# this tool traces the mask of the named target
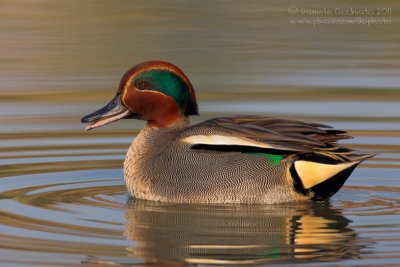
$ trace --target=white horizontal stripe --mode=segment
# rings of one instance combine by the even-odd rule
[[[230,145],[247,146],[264,148],[279,149],[286,150],[286,148],[278,146],[275,146],[264,143],[258,142],[247,138],[241,137],[226,136],[218,135],[199,135],[195,136],[191,136],[183,139],[184,142],[192,144],[218,145]]]

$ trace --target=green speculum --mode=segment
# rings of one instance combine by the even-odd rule
[[[278,165],[284,158],[284,156],[280,155],[271,154],[259,152],[242,152],[245,154],[249,154],[253,155],[262,156],[272,161],[273,165],[274,166]]]

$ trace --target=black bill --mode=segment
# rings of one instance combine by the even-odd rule
[[[89,130],[105,125],[123,118],[131,116],[131,112],[121,101],[120,94],[117,94],[107,105],[99,110],[85,116],[81,120],[82,123],[90,123],[84,130]]]

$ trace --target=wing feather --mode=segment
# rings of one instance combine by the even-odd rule
[[[230,117],[222,117],[211,119],[189,127],[182,133],[181,139],[188,143],[195,145],[207,145],[208,149],[220,150],[222,146],[244,146],[271,150],[275,150],[279,153],[293,154],[304,153],[311,155],[320,154],[316,157],[327,157],[334,161],[345,162],[360,156],[356,151],[346,148],[340,146],[336,143],[338,140],[351,138],[345,131],[335,130],[331,127],[327,125],[316,123],[312,123],[260,116],[234,116]]]

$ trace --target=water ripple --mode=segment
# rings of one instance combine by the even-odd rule
[[[140,265],[190,264],[201,265],[267,265],[277,263],[290,266],[311,263],[317,261],[323,264],[338,262],[345,265],[354,263],[361,264],[368,260],[383,260],[389,264],[400,260],[395,251],[400,244],[400,226],[398,222],[400,211],[398,177],[400,157],[397,141],[391,142],[399,136],[399,132],[391,129],[370,131],[355,126],[351,132],[357,138],[347,141],[347,145],[360,150],[380,154],[358,167],[344,187],[331,201],[322,203],[292,203],[277,205],[178,205],[129,199],[123,182],[122,165],[125,153],[136,130],[117,129],[87,133],[80,131],[61,131],[11,134],[1,133],[8,143],[0,148],[0,261],[18,265],[28,264],[23,259],[36,254],[37,265],[72,266],[81,263],[135,264]]]

